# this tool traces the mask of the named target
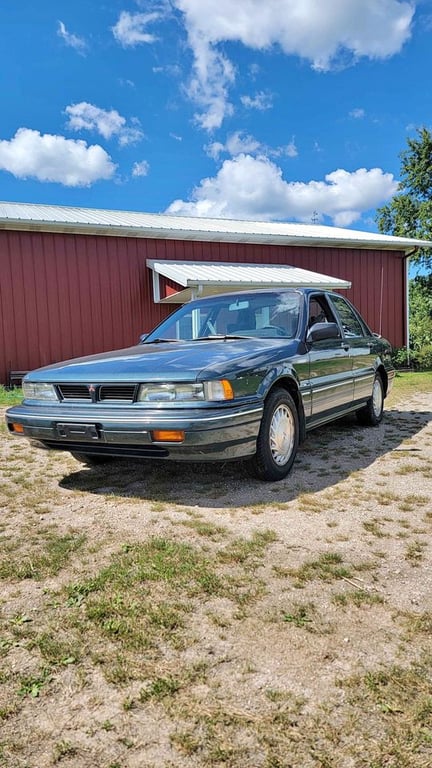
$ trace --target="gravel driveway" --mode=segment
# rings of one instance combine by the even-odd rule
[[[97,469],[82,468],[70,455],[31,450],[25,442],[0,433],[1,581],[0,670],[1,766],[41,768],[55,765],[100,768],[227,766],[254,768],[424,767],[432,765],[430,661],[432,657],[432,393],[417,392],[403,403],[391,400],[381,426],[363,429],[351,418],[309,434],[289,477],[280,483],[263,483],[249,479],[241,465],[191,466],[120,461]],[[411,710],[413,701],[430,701],[427,711]]]

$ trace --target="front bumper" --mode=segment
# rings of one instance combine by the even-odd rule
[[[135,407],[108,408],[97,405],[81,406],[31,406],[22,404],[6,411],[6,423],[11,434],[28,438],[45,448],[98,455],[157,458],[194,461],[214,461],[243,458],[254,454],[263,410],[262,404],[195,409],[151,410]],[[152,440],[153,430],[182,430],[185,435],[183,442],[177,443]],[[20,425],[23,431],[17,432],[15,425]]]

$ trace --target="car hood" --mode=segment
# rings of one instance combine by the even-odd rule
[[[27,377],[29,381],[52,382],[82,382],[89,383],[120,382],[162,381],[168,379],[172,381],[216,378],[236,374],[252,368],[256,370],[274,360],[288,357],[295,354],[298,342],[292,340],[246,338],[242,339],[212,340],[150,344],[144,344],[128,348],[70,360],[44,367],[30,373]]]

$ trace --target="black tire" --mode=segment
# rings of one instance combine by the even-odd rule
[[[72,452],[71,455],[78,461],[88,466],[95,466],[113,461],[114,457],[110,456],[97,455],[82,453]]]
[[[257,441],[256,455],[249,462],[249,470],[259,479],[267,481],[276,481],[284,479],[288,475],[296,456],[299,443],[299,418],[296,406],[291,396],[285,389],[277,388],[270,393],[266,401]]]
[[[382,379],[380,375],[376,373],[374,380],[372,394],[366,405],[357,411],[356,414],[358,422],[362,425],[369,426],[377,426],[381,421],[383,417],[384,403],[384,388]]]

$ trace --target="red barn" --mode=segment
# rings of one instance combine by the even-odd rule
[[[314,284],[347,289],[347,294],[374,330],[389,338],[394,346],[404,346],[407,341],[407,264],[409,255],[421,246],[432,245],[422,241],[311,224],[276,223],[181,217],[166,215],[15,203],[0,203],[0,383],[10,382],[11,372],[25,371],[63,359],[131,345],[171,310],[169,303],[186,300],[192,291],[217,291],[267,284]],[[253,266],[272,266],[271,275],[266,271],[251,270]],[[200,268],[203,263],[214,267],[211,273]],[[288,266],[298,268],[289,272],[295,282],[286,276]],[[251,265],[249,270],[240,269],[241,265]],[[303,269],[319,275],[304,274]]]

